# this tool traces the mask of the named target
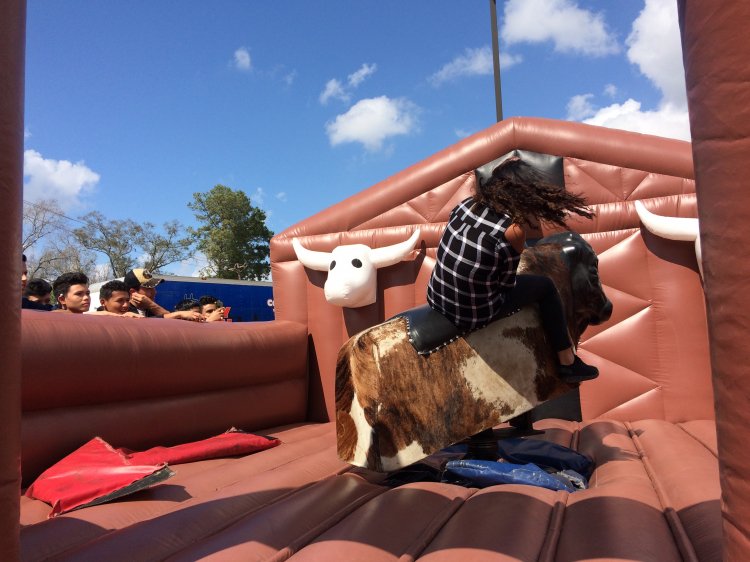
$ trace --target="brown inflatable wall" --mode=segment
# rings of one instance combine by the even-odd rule
[[[699,209],[714,387],[716,395],[716,415],[724,516],[725,560],[747,560],[750,547],[750,452],[747,445],[747,433],[750,426],[750,379],[747,362],[748,336],[750,332],[750,306],[748,302],[750,263],[747,259],[748,236],[750,232],[750,214],[748,210],[747,179],[750,175],[750,46],[746,33],[750,25],[750,4],[745,1],[704,2],[680,0],[679,5],[696,179],[700,205]]]
[[[582,355],[602,367],[602,377],[582,388],[582,408],[585,419],[601,416],[623,420],[657,418],[672,421],[713,418],[713,412],[702,288],[692,243],[664,241],[641,231],[633,200],[643,199],[652,211],[666,215],[695,217],[696,210],[689,143],[567,122],[516,117],[497,124],[288,229],[272,239],[271,250],[277,318],[307,323],[311,338],[311,419],[332,418],[335,358],[339,348],[348,337],[403,310],[425,302],[426,285],[434,263],[435,249],[451,208],[472,190],[475,168],[516,148],[563,156],[567,188],[584,193],[597,212],[596,220],[570,222],[571,228],[584,234],[600,256],[601,278],[614,305],[613,318],[605,325],[590,329],[582,340]],[[378,271],[378,302],[360,309],[343,309],[326,303],[322,288],[327,274],[305,269],[296,259],[290,240],[297,236],[310,250],[329,251],[341,244],[364,243],[376,248],[405,240],[418,227],[421,231],[420,247],[399,264]]]
[[[218,435],[233,426],[250,432],[273,426],[305,422],[307,406],[307,327],[297,323],[277,321],[267,322],[200,325],[192,322],[153,319],[127,322],[109,317],[57,314],[26,310],[22,313],[22,485],[27,486],[46,468],[96,435],[114,446],[140,450],[159,445],[168,446]],[[51,369],[50,358],[56,358]]]
[[[0,284],[0,343],[0,425],[2,433],[2,446],[0,450],[0,558],[11,561],[18,557],[20,461],[20,262],[22,175],[25,20],[25,0],[8,0],[0,3],[0,202]]]

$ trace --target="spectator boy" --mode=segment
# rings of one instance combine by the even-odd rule
[[[22,253],[22,269],[21,278],[22,300],[21,304],[23,309],[49,310],[53,307],[46,307],[28,299],[25,295],[25,292],[28,280],[27,257]]]
[[[174,310],[176,312],[185,311],[189,311],[196,312],[200,314],[201,310],[201,306],[198,300],[191,298],[187,298],[180,301],[175,305]]]
[[[139,314],[130,311],[130,295],[128,287],[123,281],[117,280],[106,282],[100,289],[99,296],[101,306],[97,308],[97,312],[104,312],[120,316],[142,318]]]
[[[27,257],[22,253],[22,265],[21,284],[22,292],[25,288],[27,283],[28,276],[27,261]]]
[[[91,300],[89,288],[89,281],[86,275],[80,272],[69,272],[61,275],[52,283],[52,291],[58,307],[54,312],[64,312],[68,313],[81,314],[89,310]]]
[[[204,322],[224,321],[224,306],[222,302],[215,297],[208,295],[204,295],[198,299],[201,306],[201,314]]]
[[[155,302],[156,292],[156,286],[163,282],[163,278],[155,277],[147,270],[139,268],[128,271],[124,278],[124,282],[128,289],[130,296],[130,302],[129,311],[147,317],[171,318],[195,321],[202,321],[200,314],[190,311],[183,311],[169,312]]]
[[[51,311],[53,308],[51,301],[52,286],[46,280],[39,278],[35,278],[27,281],[23,294],[22,301],[22,308],[29,309],[33,309],[47,311]]]
[[[155,277],[147,270],[141,268],[128,271],[123,279],[130,296],[129,301],[129,311],[147,317],[162,317],[169,312],[154,301],[156,294],[156,286],[162,282],[163,278]]]

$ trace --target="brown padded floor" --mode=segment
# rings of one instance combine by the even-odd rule
[[[571,494],[522,485],[495,486],[479,490],[438,483],[417,483],[391,489],[379,484],[383,476],[352,469],[336,458],[334,424],[304,425],[267,431],[283,439],[280,447],[242,458],[220,459],[175,466],[176,476],[164,484],[113,503],[76,511],[47,521],[48,505],[22,498],[22,552],[24,560],[289,560],[393,561],[400,560],[558,560],[613,559],[667,561],[672,560],[718,560],[721,555],[720,493],[714,422],[701,420],[675,424],[660,420],[629,422],[595,420],[581,423],[547,420],[535,424],[548,430],[541,438],[574,448],[593,457],[596,467],[588,490]]]

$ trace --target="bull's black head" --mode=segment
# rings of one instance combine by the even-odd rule
[[[600,324],[606,321],[611,317],[613,305],[604,292],[599,278],[598,265],[598,259],[593,249],[579,234],[572,232],[563,232],[540,239],[539,244],[543,243],[558,244],[562,247],[561,257],[570,272],[573,306],[578,323],[577,327],[579,334],[583,333],[587,326]]]

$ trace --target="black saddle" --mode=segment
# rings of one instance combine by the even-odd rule
[[[407,332],[409,340],[419,355],[428,355],[434,352],[469,332],[470,330],[456,326],[442,314],[426,304],[405,311],[396,315],[391,319],[400,318],[405,318],[407,325]]]

